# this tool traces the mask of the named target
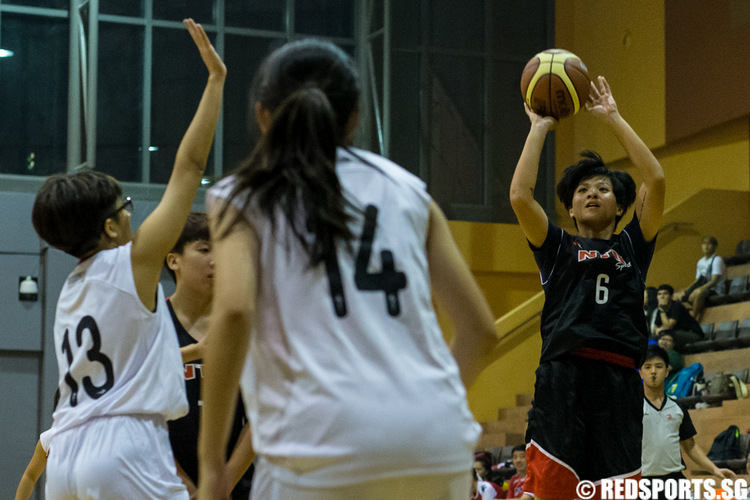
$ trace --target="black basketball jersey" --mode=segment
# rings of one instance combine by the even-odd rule
[[[180,419],[168,421],[169,435],[174,457],[197,486],[198,483],[198,472],[197,449],[200,420],[200,409],[202,402],[200,397],[202,373],[202,360],[198,359],[184,364],[185,385],[189,408],[188,414]],[[242,398],[239,396],[228,445],[227,458],[231,455],[246,420]],[[198,343],[195,339],[190,335],[179,321],[168,298],[167,300],[168,308],[175,326],[180,347]],[[232,498],[248,498],[250,482],[254,468],[252,464],[248,471],[232,492]]]
[[[655,240],[646,243],[636,215],[619,234],[614,234],[610,240],[590,239],[571,235],[550,222],[546,239],[540,248],[531,247],[540,272],[545,298],[541,321],[542,349],[540,362],[557,359],[583,348],[599,350],[632,359],[635,366],[639,366],[648,341],[648,330],[643,310],[643,298],[646,275],[654,252]]]

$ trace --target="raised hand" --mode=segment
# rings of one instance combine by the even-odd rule
[[[200,24],[196,23],[193,19],[189,18],[183,21],[200,52],[202,58],[209,72],[209,75],[224,78],[227,72],[226,67],[222,60],[212,45],[208,37]]]
[[[616,102],[613,97],[609,84],[603,76],[598,76],[598,86],[593,82],[591,82],[591,91],[588,99],[586,103],[585,109],[595,115],[606,118],[610,117],[614,117],[618,115],[618,110]]]
[[[537,127],[545,129],[548,131],[553,130],[557,125],[558,121],[551,117],[547,117],[539,115],[529,108],[527,104],[524,101],[524,109],[526,113],[530,120],[532,127]]]

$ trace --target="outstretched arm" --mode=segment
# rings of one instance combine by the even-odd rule
[[[205,375],[202,382],[203,409],[198,449],[200,483],[198,498],[204,500],[215,497],[218,492],[230,491],[232,486],[225,460],[228,438],[239,389],[239,380],[245,361],[249,345],[251,321],[254,313],[257,284],[258,240],[252,228],[243,221],[237,222],[227,235],[225,230],[237,211],[231,206],[223,218],[218,219],[222,203],[215,203],[209,209],[211,235],[224,235],[213,240],[213,250],[215,263],[213,304],[207,337],[211,339],[205,347],[203,362]]]
[[[525,103],[524,106],[525,110],[531,122],[531,127],[515,170],[510,189],[510,201],[523,232],[530,243],[536,247],[540,247],[546,239],[548,228],[548,218],[542,207],[534,198],[534,189],[536,184],[541,154],[547,133],[555,127],[557,122],[552,117],[542,117],[531,111]]]
[[[642,181],[635,204],[635,208],[645,241],[652,241],[660,229],[664,209],[666,184],[663,170],[661,165],[647,146],[620,114],[608,83],[604,77],[598,76],[598,86],[592,82],[589,100],[586,105],[586,109],[609,125],[614,134],[625,150],[641,177]]]
[[[436,203],[432,202],[430,209],[430,218],[427,242],[427,251],[431,282],[434,292],[439,303],[447,312],[453,324],[455,332],[451,348],[458,365],[462,380],[466,388],[470,387],[478,376],[494,359],[491,354],[498,342],[494,325],[494,317],[486,300],[455,243],[444,215]]]
[[[136,287],[141,300],[149,310],[153,310],[155,303],[155,293],[164,259],[178,239],[189,213],[203,175],[221,108],[223,89],[226,73],[226,67],[214,49],[202,27],[191,19],[185,19],[184,23],[194,41],[209,72],[208,81],[197,110],[179,146],[171,175],[160,203],[141,225],[134,236],[131,256]]]

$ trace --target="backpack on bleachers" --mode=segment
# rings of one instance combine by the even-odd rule
[[[730,375],[722,372],[717,372],[705,376],[707,393],[710,396],[720,396],[726,398],[730,398],[734,396],[735,392],[734,388],[731,384]]]
[[[734,373],[719,372],[704,376],[707,383],[707,394],[711,396],[719,396],[728,399],[748,399],[748,390],[746,384]]]
[[[730,382],[730,387],[733,389],[737,399],[746,399],[749,397],[747,385],[735,374],[733,373],[729,374]]]
[[[669,385],[666,389],[666,394],[675,398],[682,398],[692,395],[693,386],[695,382],[703,377],[703,365],[697,362],[683,368],[675,374],[670,381]]]
[[[714,440],[707,455],[709,459],[715,463],[735,459],[742,458],[742,452],[740,444],[740,433],[739,428],[735,425],[730,425],[727,429],[718,434]]]

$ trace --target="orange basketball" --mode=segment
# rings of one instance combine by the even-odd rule
[[[522,73],[521,82],[521,92],[526,103],[532,111],[542,116],[550,116],[556,119],[560,119],[577,113],[585,104],[590,92],[590,82],[586,66],[574,53],[561,49],[549,49],[535,55],[526,65]]]

